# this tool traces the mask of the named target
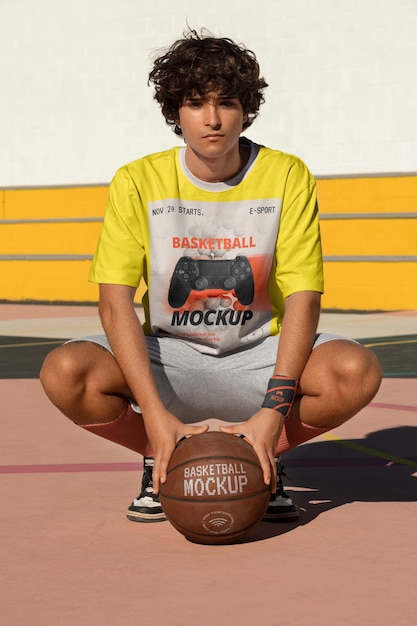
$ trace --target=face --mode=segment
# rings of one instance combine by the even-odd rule
[[[185,99],[179,110],[178,124],[181,128],[187,146],[187,150],[191,150],[196,157],[204,160],[228,156],[239,151],[239,138],[242,131],[242,127],[248,116],[243,111],[239,98],[227,98],[214,92],[204,95]]]

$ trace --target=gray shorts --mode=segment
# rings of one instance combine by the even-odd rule
[[[165,407],[186,424],[214,418],[224,421],[235,422],[245,421],[258,410],[263,401],[268,382],[275,366],[279,337],[269,337],[257,344],[219,356],[203,354],[178,338],[146,336],[150,360],[159,393]],[[88,341],[99,345],[112,352],[106,335],[91,335],[73,341]],[[320,333],[316,335],[313,349],[326,342],[345,338],[340,336]]]

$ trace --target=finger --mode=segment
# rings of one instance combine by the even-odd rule
[[[220,431],[238,436],[244,439],[248,443],[253,446],[252,439],[250,434],[245,427],[245,423],[240,423],[242,424],[238,424],[226,426],[219,426]]]
[[[242,431],[242,424],[232,424],[230,425],[220,425],[219,427],[219,431],[231,434],[243,434]]]
[[[153,491],[155,494],[159,493],[160,485],[166,483],[167,469],[168,464],[172,451],[165,451],[160,454],[156,453],[152,479],[153,479]]]
[[[265,450],[254,450],[257,452],[261,467],[265,484],[271,485],[271,465],[269,457]]]
[[[152,472],[152,491],[155,495],[159,493],[159,486],[160,482],[159,477],[159,473],[158,466],[155,458],[154,465]]]
[[[272,494],[276,494],[277,486],[277,470],[275,461],[275,457],[274,453],[270,453],[269,456],[270,466],[272,470],[271,475],[271,492]]]
[[[158,457],[155,453],[154,468],[153,466],[152,477],[152,489],[154,494],[158,494],[159,493],[160,483],[159,464],[157,460],[159,458]]]
[[[195,435],[202,434],[208,431],[209,430],[209,426],[210,425],[207,424],[200,426],[188,426],[186,431],[185,436]]]
[[[177,436],[176,445],[183,440],[196,435],[203,434],[209,430],[209,425],[198,426],[194,426],[186,425],[187,427],[182,430]]]
[[[271,467],[268,459],[268,461],[260,464],[263,472],[264,480],[265,484],[271,486]]]

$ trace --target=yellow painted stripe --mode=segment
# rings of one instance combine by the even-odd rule
[[[108,193],[108,188],[105,184],[100,186],[41,188],[3,189],[1,193],[2,199],[0,210],[0,219],[45,218],[70,217],[99,217],[103,215]]]
[[[328,433],[322,435],[325,439],[336,442],[345,447],[379,458],[387,460],[391,462],[397,463],[417,468],[417,462],[406,459],[392,455],[370,448],[341,439],[335,436]]]
[[[417,195],[417,175],[403,176],[392,176],[324,178],[317,181],[318,199],[321,213],[334,213],[415,212],[415,199]]]
[[[417,339],[410,339],[408,340],[398,340],[382,342],[370,343],[364,344],[366,348],[367,347],[374,347],[385,346],[396,345],[413,343],[417,343]]]
[[[414,287],[416,280],[417,264],[410,262],[399,263],[395,262],[389,263],[367,262],[346,263],[326,262],[324,267],[325,283],[325,292],[323,296],[322,305],[324,309],[353,310],[417,310],[417,291]]]
[[[321,222],[321,228],[323,251],[325,256],[335,255],[340,256],[365,256],[417,255],[417,217],[410,218],[386,219],[381,217],[377,219],[350,220],[334,220]]]

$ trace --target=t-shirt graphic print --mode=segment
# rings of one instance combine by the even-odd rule
[[[153,261],[150,270],[150,314],[153,332],[174,335],[193,342],[196,348],[201,344],[205,352],[221,353],[258,340],[270,334],[271,304],[268,295],[268,282],[272,266],[280,215],[281,199],[222,202],[180,201],[176,198],[149,204],[149,222],[151,257]]]

